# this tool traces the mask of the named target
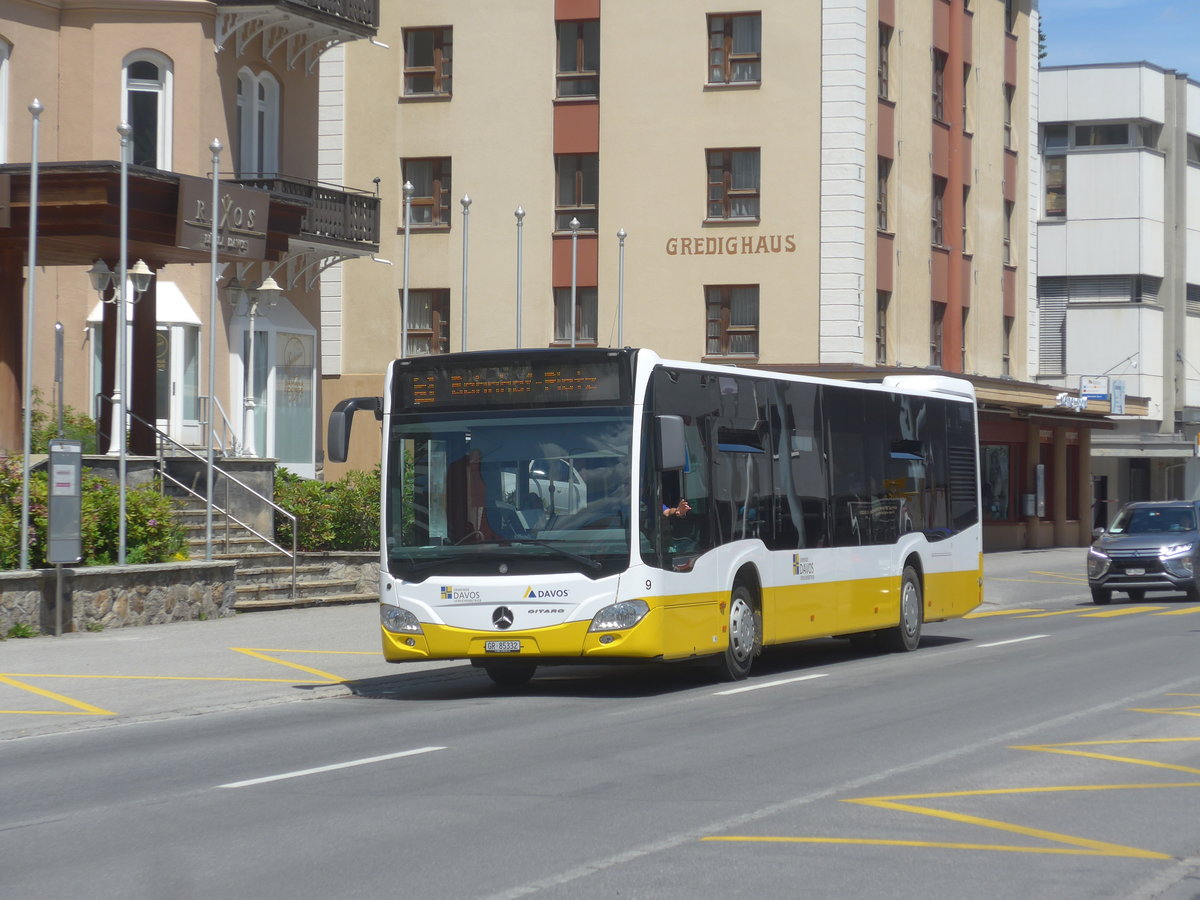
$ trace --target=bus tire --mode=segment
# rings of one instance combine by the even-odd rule
[[[488,664],[483,666],[489,678],[498,686],[508,688],[520,687],[528,683],[536,670],[536,664],[523,662],[499,662]]]
[[[900,601],[900,620],[897,626],[879,632],[881,648],[891,652],[909,652],[917,649],[920,641],[923,621],[923,600],[920,580],[913,566],[906,566],[903,571],[901,582]]]
[[[718,659],[718,671],[722,680],[737,681],[747,678],[760,647],[759,613],[755,605],[753,591],[743,583],[733,587],[730,597],[728,619],[728,644],[726,650]]]

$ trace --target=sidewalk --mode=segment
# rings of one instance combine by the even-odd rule
[[[384,662],[379,649],[377,605],[372,604],[252,613],[227,618],[28,639],[10,639],[0,642],[0,740],[28,735],[315,697],[348,696],[352,690],[342,682],[395,677],[403,673],[465,665],[460,661],[407,664],[401,668]],[[1082,547],[985,554],[985,601],[981,611],[1054,604],[1060,606],[1088,602]]]

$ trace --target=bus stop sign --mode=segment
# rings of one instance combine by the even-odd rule
[[[76,564],[82,559],[81,534],[81,489],[82,445],[80,441],[56,439],[49,443],[48,522],[47,562],[51,564]]]

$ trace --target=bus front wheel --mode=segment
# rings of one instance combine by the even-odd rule
[[[730,597],[728,623],[728,644],[724,653],[718,660],[719,675],[725,680],[735,681],[744,679],[748,676],[755,656],[759,650],[759,621],[753,593],[747,585],[739,584],[734,587]]]
[[[880,632],[880,642],[883,649],[893,652],[906,652],[915,650],[920,642],[923,618],[923,600],[920,580],[914,568],[910,566],[905,566],[902,576],[900,598],[900,620],[897,626]]]

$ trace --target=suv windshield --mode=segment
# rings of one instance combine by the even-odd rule
[[[393,575],[415,582],[433,576],[506,573],[517,574],[578,572],[594,578],[619,571],[628,564],[630,551],[630,467],[632,412],[629,408],[592,407],[582,412],[562,409],[461,414],[429,414],[395,417],[389,441],[385,523],[389,568]]]
[[[1190,507],[1165,507],[1159,508],[1141,507],[1123,509],[1110,528],[1110,534],[1163,534],[1195,531],[1196,527],[1194,510]]]

